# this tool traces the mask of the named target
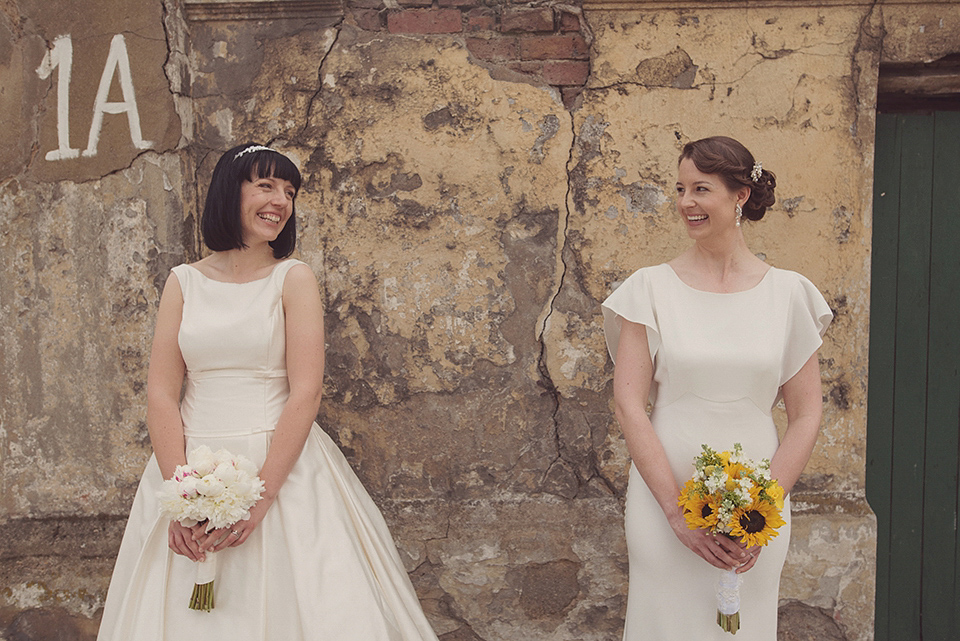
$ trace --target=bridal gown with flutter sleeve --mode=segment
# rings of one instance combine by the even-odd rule
[[[185,639],[244,641],[437,641],[425,617],[382,516],[333,441],[314,422],[300,456],[265,517],[244,544],[218,552],[214,610],[207,612],[189,610],[188,603],[196,575],[195,563],[167,548],[167,518],[160,518],[156,493],[162,481],[155,457],[151,458],[143,475],[125,531],[102,618],[99,641],[179,641]],[[178,340],[188,373],[181,408],[188,452],[201,444],[247,456],[259,467],[264,462],[278,418],[290,393],[285,368],[285,324],[281,294],[285,275],[299,260],[279,262],[267,278],[240,284],[212,280],[190,265],[173,268],[185,300]]]
[[[608,350],[615,359],[623,319],[645,325],[654,372],[650,395],[652,423],[680,488],[694,473],[693,461],[705,443],[717,451],[730,450],[739,442],[748,458],[772,458],[780,441],[771,415],[782,385],[795,375],[822,343],[821,337],[833,316],[828,305],[810,281],[795,272],[771,268],[754,288],[735,293],[714,293],[697,290],[684,283],[669,265],[664,264],[635,271],[602,305]],[[635,466],[631,466],[625,512],[625,523],[629,560],[629,589],[624,641],[727,641],[731,636],[716,624],[716,585],[720,572],[679,542]],[[779,580],[790,536],[789,499],[784,508],[786,524],[762,551],[755,566],[741,577],[741,628],[736,641],[776,641]]]

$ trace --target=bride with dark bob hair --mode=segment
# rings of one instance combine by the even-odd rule
[[[323,309],[316,278],[307,263],[288,258],[296,246],[295,202],[301,187],[301,173],[287,155],[250,142],[227,151],[215,166],[201,222],[203,240],[211,252],[199,261],[173,267],[160,299],[148,376],[147,423],[154,452],[143,473],[126,528],[105,605],[99,641],[168,641],[179,639],[253,641],[436,641],[379,511],[332,440],[314,421],[321,401],[324,365]],[[243,521],[208,531],[203,522],[191,528],[160,515],[158,492],[162,483],[201,445],[249,458],[266,488]],[[210,559],[216,553],[215,602],[210,612],[188,608],[199,562]]]

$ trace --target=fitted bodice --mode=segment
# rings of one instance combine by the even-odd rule
[[[265,278],[242,284],[217,281],[207,277],[194,267],[183,265],[173,268],[183,293],[184,304],[178,339],[187,372],[181,415],[186,436],[240,435],[273,430],[289,395],[289,388],[285,366],[285,328],[282,294],[283,281],[288,270],[301,261],[287,260],[276,265],[270,275]]]
[[[747,400],[765,415],[769,415],[778,398],[780,387],[796,373],[821,343],[820,337],[831,317],[830,309],[812,283],[795,272],[770,268],[759,283],[751,289],[734,293],[716,293],[697,290],[685,284],[667,264],[640,270],[627,279],[604,304],[605,330],[611,355],[615,359],[620,329],[620,317],[645,325],[654,371],[650,397],[656,408],[669,405],[688,394],[710,403],[734,403]]]

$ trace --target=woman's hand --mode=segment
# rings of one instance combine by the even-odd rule
[[[755,546],[753,547],[745,547],[743,548],[747,555],[746,561],[736,570],[738,574],[742,574],[752,568],[756,563],[759,557],[762,547],[760,546]]]
[[[727,570],[737,568],[739,572],[748,570],[756,561],[756,557],[749,554],[759,548],[747,550],[740,544],[726,536],[712,534],[702,529],[689,530],[685,520],[681,517],[670,520],[670,524],[677,538],[687,547],[710,564],[722,570]]]
[[[275,499],[263,497],[250,510],[250,519],[239,521],[232,526],[226,528],[216,529],[206,533],[201,529],[197,535],[197,543],[201,551],[218,552],[229,547],[239,546],[245,542],[260,523]]]
[[[198,543],[194,540],[195,534],[195,528],[189,528],[180,524],[178,521],[171,521],[168,527],[168,544],[171,550],[194,561],[199,561],[203,560],[203,554]]]

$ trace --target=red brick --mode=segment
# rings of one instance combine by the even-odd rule
[[[505,9],[501,18],[501,31],[506,32],[514,31],[531,32],[552,32],[554,28],[552,8],[542,8],[540,9]]]
[[[432,34],[447,33],[456,33],[462,31],[461,14],[460,10],[443,8],[445,9],[410,9],[390,12],[387,17],[388,30],[392,33]]]
[[[538,76],[541,74],[543,65],[539,62],[525,61],[520,62],[514,62],[507,65],[508,68],[514,71],[525,74]]]
[[[347,5],[350,9],[364,8],[369,9],[379,9],[383,8],[383,0],[348,0]]]
[[[358,27],[368,31],[378,31],[382,30],[384,26],[383,15],[381,11],[370,9],[354,9],[352,11]]]
[[[567,12],[562,12],[560,16],[559,25],[560,31],[564,32],[575,31],[580,31],[581,27],[580,22],[580,18],[575,14]]]
[[[471,7],[476,6],[478,0],[438,0],[438,5],[441,7]]]
[[[583,88],[578,86],[576,87],[571,86],[569,87],[561,87],[561,95],[564,106],[568,109],[573,109],[576,105],[578,99],[582,92]]]
[[[554,36],[532,36],[521,39],[521,58],[528,60],[569,59],[589,59],[589,50],[583,37],[579,35],[558,35]]]
[[[468,51],[474,56],[483,60],[500,61],[518,59],[519,48],[517,38],[511,37],[495,37],[490,39],[480,38],[467,38],[466,43]]]
[[[544,62],[542,75],[546,83],[553,85],[576,85],[581,86],[585,84],[589,74],[589,62],[585,61],[571,60],[564,60],[562,61],[550,61]]]
[[[471,32],[484,31],[492,31],[496,29],[496,15],[493,10],[487,9],[478,9],[469,10],[465,15],[467,19],[466,24],[466,30]]]

